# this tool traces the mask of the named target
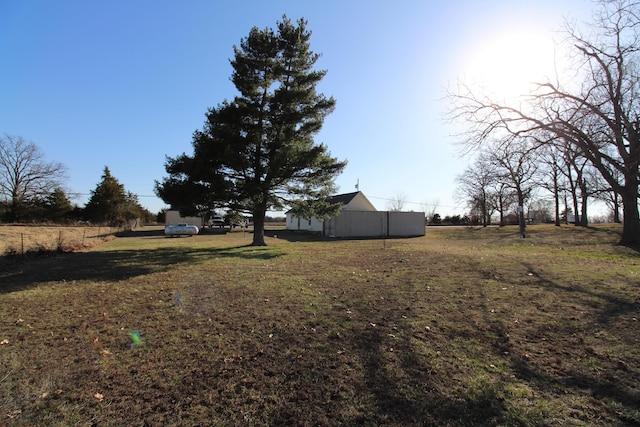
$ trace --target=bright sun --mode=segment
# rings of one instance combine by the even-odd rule
[[[490,38],[474,49],[465,65],[464,76],[464,81],[483,93],[499,100],[513,100],[523,95],[530,93],[533,87],[532,82],[542,82],[555,79],[558,56],[555,52],[554,44],[551,35],[527,30],[506,32]]]

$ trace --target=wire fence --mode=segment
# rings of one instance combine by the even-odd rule
[[[44,226],[20,226],[11,225],[7,226],[0,226],[0,255],[17,254],[23,254],[31,252],[60,251],[68,252],[82,250],[92,247],[119,232],[122,228],[108,227],[78,227],[74,226],[66,227]]]

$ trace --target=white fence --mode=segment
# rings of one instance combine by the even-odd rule
[[[356,211],[344,210],[337,216],[324,221],[323,235],[333,237],[406,237],[421,236],[425,235],[425,214],[421,212],[366,211]]]

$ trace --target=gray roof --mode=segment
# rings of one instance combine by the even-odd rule
[[[332,204],[336,204],[340,203],[344,206],[350,203],[360,192],[352,192],[354,193],[350,193],[335,195],[328,198],[327,201]],[[291,210],[289,210],[285,213],[287,213],[291,212]]]
[[[344,205],[346,205],[350,203],[359,193],[360,192],[352,192],[354,193],[349,193],[337,195],[333,196],[328,199],[328,202],[332,204],[336,204],[340,203]]]

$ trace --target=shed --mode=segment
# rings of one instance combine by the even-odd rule
[[[318,232],[325,236],[334,237],[398,237],[421,236],[425,234],[425,212],[411,212],[377,211],[373,205],[362,192],[358,192],[337,195],[328,199],[332,203],[342,203],[342,210],[338,215],[324,220],[316,218],[306,219],[298,217],[289,211],[286,215],[287,230]]]
[[[331,196],[328,201],[333,204],[340,203],[343,211],[377,211],[373,205],[361,191],[350,193]],[[305,231],[318,232],[322,233],[324,230],[324,220],[313,217],[311,219],[307,219],[296,216],[289,210],[286,214],[286,226],[288,230]]]
[[[200,228],[204,225],[203,218],[198,216],[190,217],[185,217],[181,216],[179,210],[169,210],[166,212],[165,225],[170,226],[179,224],[183,224],[194,225]]]

